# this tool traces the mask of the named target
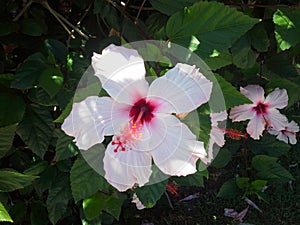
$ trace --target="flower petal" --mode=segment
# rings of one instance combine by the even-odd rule
[[[264,102],[265,99],[264,94],[264,89],[258,85],[249,85],[243,88],[243,87],[240,88],[240,92],[246,96],[248,98],[254,103],[260,102]]]
[[[222,111],[218,113],[213,113],[210,115],[211,119],[211,122],[212,126],[217,126],[218,124],[218,122],[225,121],[227,119],[227,115],[228,116],[226,111]]]
[[[249,121],[246,131],[247,129],[247,133],[254,139],[259,139],[262,134],[264,129],[265,129],[265,123],[266,125],[264,118],[261,116],[255,116]]]
[[[276,88],[274,91],[269,94],[266,98],[265,103],[268,103],[270,108],[276,108],[281,109],[287,106],[288,104],[288,98],[287,91],[284,89],[282,89]]]
[[[151,168],[151,155],[146,152],[133,150],[123,151],[114,152],[115,147],[110,143],[107,147],[103,161],[104,163],[105,177],[108,182],[113,186],[120,191],[125,191],[130,188],[137,184],[140,186],[142,186],[148,182],[151,174],[152,173]]]
[[[267,121],[268,121],[270,126],[274,128],[274,129],[279,131],[284,130],[288,122],[287,118],[276,109],[270,109],[267,114],[264,115]]]
[[[297,143],[296,134],[288,133],[286,135],[289,139],[290,144],[294,144],[293,145]]]
[[[151,136],[149,142],[149,149],[155,163],[161,171],[168,175],[177,176],[185,176],[196,172],[196,162],[200,157],[204,157],[206,154],[203,143],[196,140],[196,136],[191,132],[187,126],[179,121],[175,116],[169,115],[157,115],[153,120],[149,126],[149,130],[151,131]]]
[[[119,123],[124,123],[124,117],[125,119],[127,105],[114,102],[110,97],[104,97],[91,96],[80,102],[74,104],[71,112],[62,125],[62,130],[67,134],[71,136],[75,137],[76,145],[80,148],[78,149],[86,150],[98,143],[101,143],[104,139],[104,135],[112,135],[114,132],[113,128],[113,124],[117,127]],[[112,125],[112,120],[114,122]]]
[[[136,204],[136,206],[138,210],[142,210],[142,209],[146,208],[139,199],[135,193],[134,193],[132,197],[132,201],[131,202]]]
[[[250,119],[254,117],[256,113],[252,109],[253,105],[249,104],[245,104],[243,105],[237,106],[231,109],[229,118],[232,119],[233,122],[240,121],[244,121]]]
[[[148,90],[148,84],[145,78],[145,71],[143,59],[140,56],[137,51],[133,49],[129,49],[121,46],[116,46],[112,44],[106,48],[102,51],[102,55],[95,53],[92,58],[92,66],[95,71],[95,75],[101,80],[102,86],[112,98],[119,102],[125,103],[132,104],[140,98],[145,97]]]
[[[288,136],[284,134],[281,132],[280,132],[276,138],[279,140],[284,142],[288,144]]]
[[[178,63],[174,68],[170,70],[163,76],[153,81],[150,86],[147,98],[152,99],[156,99],[156,101],[160,102],[159,112],[171,113],[175,113],[177,114],[182,113],[189,112],[197,108],[202,104],[209,100],[212,89],[212,82],[205,78],[199,71],[196,67],[185,64]]]
[[[287,126],[287,129],[288,131],[297,133],[299,131],[299,127],[297,123],[295,121],[291,121]]]

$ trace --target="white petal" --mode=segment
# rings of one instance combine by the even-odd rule
[[[217,113],[213,113],[210,115],[211,119],[211,122],[212,126],[216,126],[219,124],[217,123],[223,121],[227,119],[227,115],[228,116],[226,111],[224,111]]]
[[[139,199],[135,193],[134,192],[132,199],[132,201],[131,202],[136,204],[137,209],[141,210],[145,208],[146,208]]]
[[[120,191],[125,191],[130,188],[137,184],[137,185],[142,186],[148,182],[151,174],[152,173],[151,168],[151,155],[147,153],[142,151],[130,150],[123,152],[122,151],[114,152],[115,146],[110,143],[107,147],[103,161],[104,163],[105,177],[108,182],[113,186]]]
[[[255,115],[256,114],[254,110],[252,110],[253,105],[249,104],[245,104],[243,105],[237,106],[231,109],[229,118],[232,119],[233,122],[240,121],[244,121],[253,118]]]
[[[267,114],[264,115],[264,116],[267,120],[268,121],[270,126],[276,130],[280,131],[285,129],[285,128],[288,123],[288,122],[287,118],[276,109],[270,109]]]
[[[249,122],[247,126],[247,133],[254,139],[259,139],[262,134],[266,124],[262,116],[254,116]]]
[[[274,91],[269,94],[266,98],[265,103],[268,103],[270,108],[276,108],[281,109],[287,106],[288,104],[288,98],[287,91],[284,89],[280,89],[276,88]]]
[[[290,144],[294,144],[293,145],[297,143],[296,134],[286,133],[286,136],[289,138]]]
[[[92,66],[95,71],[95,75],[101,80],[102,86],[112,98],[119,102],[125,103],[132,104],[140,98],[145,97],[148,90],[148,84],[145,79],[145,71],[143,59],[140,56],[136,50],[130,49],[120,46],[116,46],[112,44],[103,50],[102,55],[95,53],[92,58]]]
[[[288,144],[288,136],[284,134],[281,132],[280,132],[277,137],[277,139],[284,142]]]
[[[163,76],[153,81],[150,86],[148,96],[149,99],[155,99],[160,102],[159,112],[176,113],[176,114],[189,112],[197,108],[202,104],[209,100],[212,88],[212,82],[207,79],[193,66],[178,63],[174,68],[170,70]]]
[[[187,126],[179,121],[175,116],[169,115],[156,115],[154,121],[150,123],[149,129],[152,133],[151,134],[151,138],[149,142],[149,149],[155,163],[161,171],[168,175],[177,176],[185,176],[196,172],[196,162],[200,157],[204,157],[206,154],[203,143],[196,140],[195,135],[189,130]]]
[[[105,115],[99,114],[100,109],[105,109],[110,107],[109,98],[100,98],[96,96],[91,96],[78,103],[74,103],[73,107],[71,112],[62,125],[62,130],[67,134],[75,137],[76,145],[80,148],[78,149],[86,150],[95,144],[100,143],[104,140],[105,130],[112,126],[110,122],[112,120],[106,120]],[[108,115],[111,116],[111,111]]]
[[[268,130],[268,134],[269,133],[272,135],[277,135],[282,132],[276,130],[272,128],[269,128]]]
[[[299,127],[297,123],[295,121],[291,121],[287,126],[287,130],[291,132],[296,132],[296,134],[299,130]]]
[[[210,137],[217,145],[221,147],[225,144],[225,140],[224,137],[225,131],[222,130],[217,127],[212,127],[210,135]]]
[[[258,85],[249,85],[243,88],[243,87],[240,88],[240,92],[243,94],[253,102],[253,103],[264,102],[265,99],[264,94],[264,89]]]

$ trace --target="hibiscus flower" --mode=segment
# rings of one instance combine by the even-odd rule
[[[275,130],[279,131],[284,129],[288,119],[277,110],[281,109],[287,106],[288,102],[288,96],[286,90],[277,88],[272,92],[265,98],[263,88],[257,85],[249,85],[244,88],[240,87],[240,92],[243,94],[253,102],[252,104],[246,104],[235,107],[231,109],[230,116],[233,122],[240,121],[250,120],[247,126],[247,133],[254,139],[259,139],[263,132],[266,126]]]
[[[286,124],[286,125],[283,130],[278,131],[270,128],[269,133],[273,135],[277,135],[277,139],[285,142],[286,143],[290,142],[290,144],[295,144],[297,143],[296,134],[299,130],[299,127],[297,123],[293,121],[289,122],[291,123]]]
[[[95,144],[103,142],[105,136],[113,136],[112,141],[108,144],[103,161],[104,165],[105,177],[109,183],[120,191],[124,191],[136,185],[142,186],[148,182],[151,174],[152,160],[159,169],[167,175],[176,176],[184,176],[196,172],[196,162],[200,156],[204,157],[206,153],[202,142],[198,141],[195,135],[174,114],[190,112],[209,100],[213,84],[203,76],[196,67],[179,63],[163,76],[156,79],[149,85],[145,78],[145,70],[143,60],[136,50],[110,45],[100,54],[95,53],[92,59],[92,66],[103,87],[111,97],[103,97],[91,96],[78,103],[74,103],[71,113],[64,121],[62,128],[68,135],[73,136],[79,149],[86,150]]]
[[[215,145],[221,147],[225,144],[225,140],[224,136],[226,132],[226,129],[218,127],[218,122],[221,122],[226,120],[227,118],[227,112],[225,111],[223,111],[218,113],[213,113],[210,115],[211,121],[211,126],[210,139],[208,145],[208,149],[207,156],[201,159],[205,164],[207,164],[211,162],[214,158],[216,153],[216,150],[214,153]]]

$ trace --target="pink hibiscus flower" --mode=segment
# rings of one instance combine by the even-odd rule
[[[263,132],[266,126],[275,130],[279,131],[284,129],[288,119],[277,110],[281,109],[287,106],[288,102],[288,96],[286,90],[277,88],[265,98],[263,88],[257,85],[249,85],[244,88],[240,88],[241,93],[243,94],[253,102],[252,104],[246,104],[235,107],[231,109],[230,116],[233,122],[240,121],[250,120],[247,126],[247,133],[254,139],[259,139]]]
[[[203,76],[196,67],[180,63],[170,70],[163,76],[156,79],[149,85],[145,78],[144,62],[136,50],[110,45],[101,54],[93,54],[92,65],[95,71],[95,75],[100,79],[102,86],[111,97],[103,97],[91,96],[78,103],[74,103],[71,113],[64,121],[62,128],[68,135],[75,137],[76,144],[80,149],[85,150],[98,143],[103,142],[105,136],[113,136],[113,140],[108,144],[103,161],[104,165],[105,177],[109,183],[120,191],[124,191],[136,185],[142,186],[148,182],[151,174],[152,160],[162,172],[168,175],[177,176],[184,176],[196,172],[196,162],[200,156],[204,157],[206,153],[202,142],[197,141],[196,137],[174,114],[190,112],[209,100],[213,84]]]
[[[290,144],[295,144],[297,143],[296,134],[299,130],[299,127],[297,123],[293,121],[289,122],[291,123],[286,124],[286,125],[283,130],[278,131],[271,128],[270,130],[269,128],[269,133],[273,135],[277,135],[277,139],[285,142],[286,143],[290,142]]]

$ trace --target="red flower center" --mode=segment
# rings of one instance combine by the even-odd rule
[[[268,104],[267,104],[260,102],[257,104],[258,105],[252,108],[256,111],[257,116],[258,115],[259,115],[267,113]]]
[[[148,123],[149,123],[153,117],[154,117],[153,112],[156,106],[153,102],[149,101],[147,103],[146,99],[143,98],[134,103],[129,113],[129,115],[132,119],[134,123],[140,123],[142,126],[145,122]]]

